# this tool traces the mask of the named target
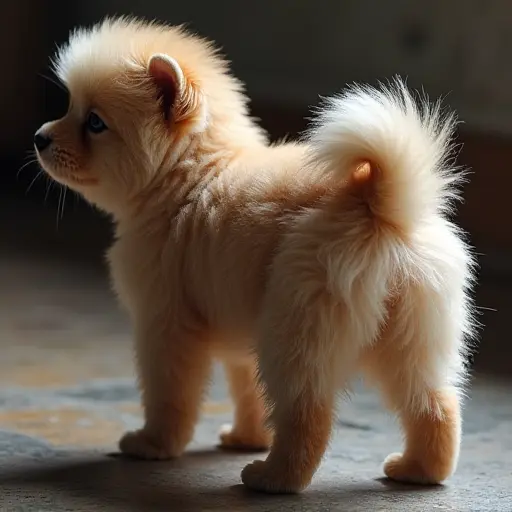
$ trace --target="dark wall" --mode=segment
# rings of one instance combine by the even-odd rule
[[[216,41],[233,61],[234,72],[247,83],[254,112],[275,138],[304,129],[309,106],[316,103],[319,95],[333,94],[351,80],[373,82],[400,73],[415,87],[422,87],[433,96],[443,95],[450,106],[456,108],[465,124],[462,129],[460,162],[473,168],[470,184],[465,187],[465,203],[460,207],[458,220],[469,232],[480,258],[482,282],[477,302],[486,309],[482,320],[488,327],[481,357],[511,373],[507,312],[512,306],[512,236],[507,208],[512,181],[509,164],[512,159],[512,66],[507,66],[512,39],[509,23],[512,18],[512,3],[469,0],[436,0],[420,3],[407,0],[295,0],[291,3],[274,0],[232,0],[176,2],[148,0],[90,0],[86,2],[19,0],[0,5],[0,40],[4,70],[0,82],[2,121],[0,128],[0,241],[31,252],[37,239],[39,247],[62,250],[85,261],[100,254],[109,237],[108,221],[79,201],[68,198],[65,214],[55,229],[62,189],[54,186],[48,193],[48,182],[38,174],[38,165],[29,165],[18,173],[31,148],[33,133],[40,124],[65,112],[67,97],[51,80],[49,57],[74,26],[94,23],[108,14],[132,14],[177,23],[187,22],[191,28]]]
[[[464,123],[462,161],[474,168],[474,174],[466,192],[467,201],[460,209],[460,219],[473,236],[477,245],[488,255],[487,266],[512,275],[512,231],[504,229],[502,207],[507,202],[511,179],[508,170],[510,140],[512,136],[512,66],[503,65],[508,49],[512,48],[512,32],[507,27],[512,15],[512,4],[505,2],[485,2],[462,0],[431,0],[426,9],[406,0],[379,1],[375,0],[296,0],[292,3],[269,0],[250,1],[230,0],[185,2],[121,0],[92,0],[74,3],[62,1],[18,0],[0,6],[0,41],[2,45],[4,70],[0,84],[3,120],[0,124],[0,192],[25,196],[27,188],[31,186],[29,197],[38,202],[46,195],[47,185],[41,178],[31,184],[39,168],[31,164],[18,174],[18,170],[27,159],[34,131],[42,122],[60,115],[66,107],[67,97],[51,80],[49,58],[74,26],[95,23],[106,15],[131,14],[163,20],[174,24],[187,23],[194,30],[216,41],[232,60],[235,73],[246,82],[254,111],[275,138],[303,129],[309,106],[317,102],[319,94],[335,94],[345,83],[357,80],[372,82],[400,73],[413,86],[422,87],[433,96],[443,95],[447,104],[457,109]],[[57,196],[50,192],[50,202]]]
[[[407,0],[295,0],[289,3],[272,0],[229,0],[182,2],[147,0],[90,0],[86,2],[73,2],[41,0],[21,0],[0,6],[1,23],[0,40],[9,51],[4,55],[9,72],[0,85],[7,109],[5,114],[16,126],[0,127],[0,148],[14,151],[26,147],[35,124],[61,107],[54,106],[55,90],[38,73],[48,73],[48,58],[74,26],[92,24],[107,15],[130,14],[163,20],[175,24],[186,23],[194,30],[216,41],[232,61],[235,73],[247,83],[249,95],[258,102],[305,110],[307,106],[317,103],[318,95],[332,94],[352,80],[374,82],[398,73],[407,78],[411,86],[423,88],[434,96],[445,95],[445,101],[459,111],[469,130],[512,136],[512,67],[504,65],[512,47],[512,35],[508,21],[512,15],[512,4],[505,2],[482,2],[478,0],[434,0],[421,4]]]

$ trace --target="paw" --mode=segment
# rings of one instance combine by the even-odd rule
[[[239,430],[234,430],[231,425],[224,425],[221,430],[220,435],[220,446],[225,449],[244,451],[265,451],[269,449],[271,442],[271,433],[263,429],[246,432]]]
[[[122,437],[119,443],[119,448],[121,452],[132,457],[149,460],[166,460],[178,457],[181,453],[174,453],[162,440],[148,434],[145,430],[141,429],[136,431],[128,432]]]
[[[406,483],[425,485],[434,485],[439,484],[449,476],[451,472],[439,464],[432,464],[427,465],[421,461],[409,458],[399,453],[388,455],[384,463],[384,472],[387,477],[393,480]]]
[[[300,475],[280,470],[268,462],[259,460],[245,466],[241,474],[241,478],[244,485],[250,489],[261,492],[277,494],[292,494],[297,493],[304,489],[309,483],[309,479],[300,478]]]

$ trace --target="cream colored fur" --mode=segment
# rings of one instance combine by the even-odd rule
[[[113,216],[117,236],[108,256],[114,288],[132,318],[145,422],[142,429],[121,438],[120,450],[136,457],[162,459],[181,455],[191,439],[214,357],[224,362],[236,407],[234,426],[223,430],[220,443],[227,448],[266,448],[273,442],[267,459],[246,466],[241,478],[248,487],[269,492],[298,492],[309,484],[329,442],[336,398],[359,370],[382,389],[385,400],[401,419],[405,436],[405,453],[389,456],[383,471],[393,479],[434,484],[447,478],[456,467],[460,438],[460,385],[463,379],[466,339],[471,333],[471,310],[467,295],[473,262],[457,228],[447,218],[460,174],[450,163],[454,120],[423,99],[418,107],[401,81],[380,88],[354,87],[325,103],[305,142],[269,145],[262,130],[249,118],[241,84],[229,74],[228,66],[210,44],[180,29],[120,18],[74,33],[55,61],[57,72],[73,98],[66,116],[41,128],[54,142],[38,156],[44,169]],[[83,123],[92,109],[109,127],[101,133],[89,133]],[[256,382],[257,368],[265,391],[266,408]],[[265,428],[265,410],[268,414],[274,437]]]

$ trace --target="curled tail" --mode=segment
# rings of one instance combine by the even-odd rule
[[[377,88],[366,86],[353,86],[339,96],[329,99],[326,106],[322,109],[309,135],[312,163],[344,180],[361,177],[368,182],[364,195],[371,213],[385,222],[405,231],[409,231],[425,218],[433,213],[443,213],[450,209],[453,199],[457,197],[457,185],[464,173],[452,165],[454,144],[452,138],[456,124],[455,115],[442,113],[440,102],[430,103],[424,97],[417,103],[401,80],[397,78],[391,85]]]

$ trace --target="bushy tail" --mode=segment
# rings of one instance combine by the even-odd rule
[[[370,186],[365,188],[364,196],[368,203],[370,211],[378,218],[405,231],[412,229],[427,216],[434,212],[442,213],[450,209],[453,199],[457,197],[457,185],[463,174],[460,170],[453,166],[453,146],[452,138],[456,123],[454,115],[442,113],[440,102],[431,104],[426,97],[416,102],[402,81],[398,78],[389,85],[376,88],[365,86],[353,86],[339,96],[330,99],[320,113],[309,134],[312,150],[311,156],[313,163],[321,166],[326,172],[337,174],[341,180],[351,180],[360,163],[366,163],[368,169],[367,178]]]

